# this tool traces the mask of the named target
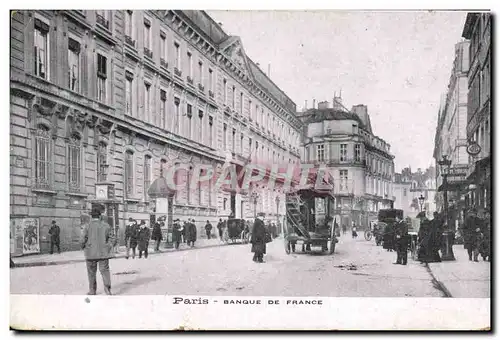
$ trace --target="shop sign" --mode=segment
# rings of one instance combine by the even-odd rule
[[[477,155],[481,152],[481,148],[479,144],[477,142],[473,142],[467,146],[467,153],[472,156],[476,156]]]

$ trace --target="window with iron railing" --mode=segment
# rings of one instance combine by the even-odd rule
[[[97,182],[105,182],[107,179],[107,171],[108,167],[107,160],[107,147],[106,143],[102,142],[99,142],[98,146],[97,155]]]
[[[43,126],[39,126],[36,131],[35,144],[35,179],[37,188],[43,188],[47,189],[50,188],[50,170],[51,160],[50,143],[51,139],[49,130]]]
[[[125,167],[124,171],[125,183],[125,191],[126,197],[132,197],[134,192],[134,155],[132,151],[126,151],[125,158]]]
[[[68,180],[69,190],[73,192],[79,192],[81,189],[82,168],[81,145],[81,140],[79,136],[75,134],[70,137],[67,148],[68,152],[67,162],[68,166]]]

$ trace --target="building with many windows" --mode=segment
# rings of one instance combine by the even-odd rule
[[[356,105],[349,112],[342,104],[340,97],[335,97],[332,104],[325,102],[318,103],[318,108],[314,107],[298,114],[304,123],[303,158],[304,163],[312,162],[326,165],[332,170],[334,179],[334,194],[336,201],[337,220],[349,227],[352,222],[367,227],[370,221],[376,220],[378,211],[385,208],[390,208],[394,201],[392,189],[394,170],[394,157],[390,152],[390,145],[373,133],[366,105]]]
[[[436,128],[434,153],[433,156],[436,162],[437,174],[437,186],[441,189],[436,196],[437,211],[443,211],[444,207],[443,182],[443,177],[439,167],[439,163],[445,155],[451,162],[450,169],[450,173],[448,177],[448,205],[453,208],[450,211],[450,215],[458,214],[464,216],[460,212],[464,209],[465,201],[463,198],[463,189],[467,187],[466,179],[466,175],[468,167],[469,157],[466,150],[468,145],[467,134],[467,97],[468,93],[467,76],[469,68],[469,51],[470,45],[469,41],[463,41],[455,44],[455,56],[447,91],[444,95],[438,115],[438,123]]]
[[[109,221],[121,231],[128,217],[147,220],[155,216],[155,201],[148,194],[148,188],[171,167],[179,163],[191,163],[189,170],[177,173],[177,181],[191,178],[195,163],[219,167],[227,161],[242,166],[250,159],[258,157],[268,162],[294,163],[298,161],[301,123],[295,116],[296,106],[245,53],[241,40],[237,37],[228,35],[203,11],[62,10],[58,11],[43,10],[37,11],[22,10],[13,12],[11,22],[11,104],[10,108],[11,136],[10,170],[11,176],[11,219],[35,224],[42,251],[48,248],[48,229],[53,219],[61,226],[61,242],[63,249],[76,249],[80,230],[80,216],[89,209],[91,201],[104,203]],[[206,185],[177,191],[173,199],[169,217],[194,218],[202,229],[202,223],[232,214],[244,218],[254,217],[249,193],[216,192],[211,181]],[[275,199],[280,193],[261,188],[254,191],[260,205],[257,210],[277,214]],[[14,239],[20,239],[23,226],[11,229]]]
[[[470,59],[470,66],[468,72],[467,129],[467,138],[470,144],[479,144],[480,150],[479,154],[472,153],[469,158],[469,167],[467,173],[467,179],[469,183],[468,190],[464,197],[467,206],[491,210],[491,138],[491,127],[492,123],[491,116],[491,37],[492,15],[488,13],[469,13],[466,18],[462,36],[470,41],[469,53]]]
[[[394,208],[403,210],[405,217],[415,218],[420,211],[425,211],[427,218],[432,219],[434,211],[436,211],[436,169],[432,166],[423,171],[419,168],[416,172],[412,172],[410,167],[403,168],[401,173],[395,173],[393,188],[393,192],[395,197]]]

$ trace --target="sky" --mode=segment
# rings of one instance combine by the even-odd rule
[[[306,100],[310,109],[314,98],[317,102],[326,100],[332,102],[335,93],[342,91],[342,102],[349,110],[353,105],[364,104],[368,106],[373,132],[388,142],[395,157],[395,170],[399,172],[404,167],[411,166],[412,170],[424,169],[433,163],[434,137],[441,98],[448,85],[454,58],[454,46],[461,38],[466,12],[453,11],[449,12],[392,12],[282,11],[207,11],[215,21],[220,23],[227,34],[240,36],[246,54],[267,73],[270,63],[270,77],[297,105],[298,111],[303,108]]]

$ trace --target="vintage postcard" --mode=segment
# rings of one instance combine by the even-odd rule
[[[492,16],[490,11],[232,10],[92,9],[50,10],[24,9],[10,11],[10,327],[19,330],[488,330],[491,326],[492,120],[491,116]]]

